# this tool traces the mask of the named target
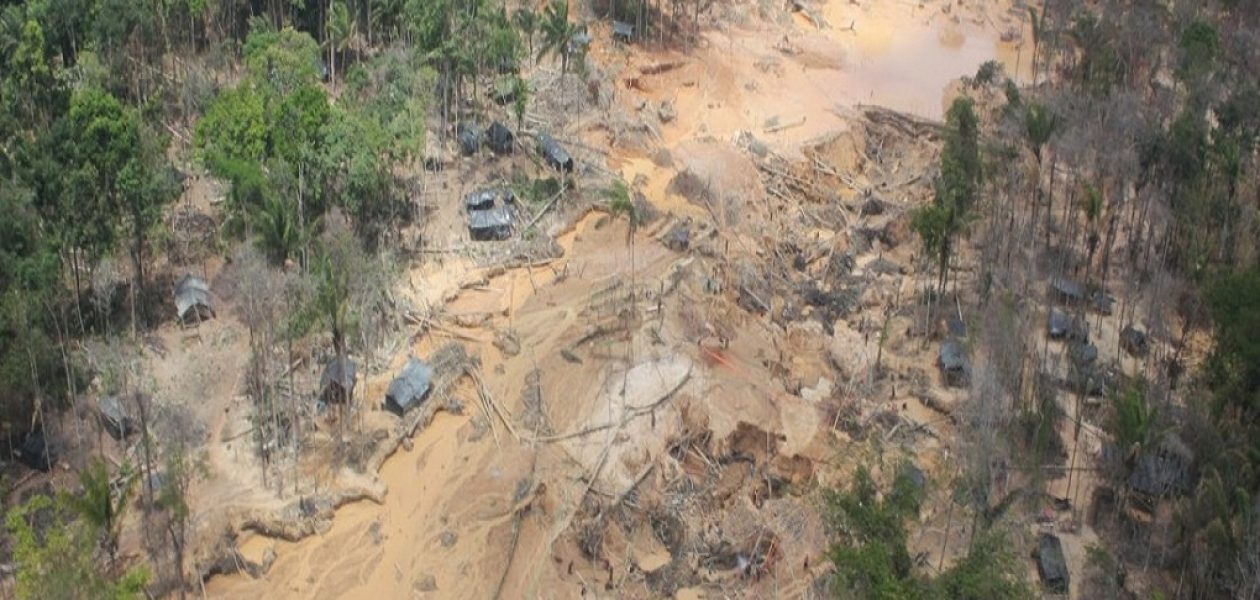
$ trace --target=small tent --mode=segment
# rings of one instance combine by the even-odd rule
[[[1120,347],[1132,356],[1141,357],[1145,356],[1148,351],[1148,342],[1147,335],[1141,330],[1137,329],[1130,325],[1123,328],[1120,334]]]
[[[482,138],[482,130],[475,125],[460,122],[457,126],[457,136],[461,150],[464,155],[469,156],[476,153],[480,146]]]
[[[134,421],[131,417],[123,398],[119,396],[106,396],[98,399],[97,404],[97,413],[102,427],[115,439],[122,440],[135,431]]]
[[[613,39],[625,43],[630,43],[635,36],[635,30],[634,25],[625,22],[614,20],[612,24],[612,29]]]
[[[1103,290],[1096,290],[1091,297],[1094,310],[1103,315],[1111,315],[1116,301],[1114,297],[1108,294]]]
[[[513,219],[512,215],[506,207],[498,206],[490,209],[470,211],[468,217],[468,225],[470,238],[475,241],[499,241],[508,239],[511,235]]]
[[[498,188],[481,188],[467,194],[464,199],[465,210],[469,212],[489,210],[499,206],[505,207],[515,201],[514,193],[510,188],[502,187]]]
[[[51,470],[52,464],[56,462],[56,457],[49,446],[44,433],[40,430],[36,430],[27,434],[22,444],[17,450],[17,454],[22,463],[34,470],[46,472]]]
[[[570,54],[578,54],[586,51],[593,40],[586,28],[584,27],[573,34],[568,43],[568,50]]]
[[[961,342],[955,339],[949,339],[941,344],[939,355],[939,364],[947,385],[955,387],[964,387],[968,383],[969,365],[965,350]]]
[[[1051,339],[1065,339],[1085,343],[1089,341],[1089,328],[1087,323],[1083,320],[1056,309],[1051,309],[1047,319],[1047,332]]]
[[[901,465],[897,472],[899,476],[907,478],[917,489],[921,490],[926,487],[927,479],[925,473],[913,463],[907,461]]]
[[[187,273],[175,284],[174,299],[179,320],[184,323],[195,323],[210,318],[214,316],[213,303],[209,286],[204,280]]]
[[[1085,297],[1085,289],[1080,283],[1073,280],[1061,277],[1055,277],[1050,279],[1050,286],[1051,290],[1061,302],[1074,303],[1082,301]]]
[[[549,166],[559,171],[566,172],[572,172],[574,168],[574,163],[573,159],[566,150],[559,145],[549,134],[541,133],[537,137],[538,145],[538,150]]]
[[[1098,349],[1094,344],[1085,342],[1070,342],[1068,346],[1068,355],[1073,364],[1080,367],[1084,367],[1093,363],[1097,360],[1099,353]]]
[[[496,120],[490,127],[487,132],[487,144],[496,154],[510,154],[513,150],[514,137],[511,131],[504,125]]]
[[[1130,489],[1138,496],[1138,500],[1148,506],[1153,506],[1154,502],[1160,498],[1185,494],[1193,489],[1195,484],[1194,467],[1194,452],[1175,434],[1170,433],[1163,436],[1155,447],[1147,450],[1139,456],[1127,482]]]
[[[1037,552],[1037,563],[1039,576],[1044,586],[1053,593],[1067,594],[1069,590],[1070,584],[1070,576],[1060,539],[1052,534],[1044,533],[1039,537]]]
[[[411,410],[423,403],[431,390],[433,372],[431,366],[412,356],[408,361],[400,373],[391,383],[387,391],[385,406],[390,411],[401,417]]]
[[[488,210],[494,207],[497,195],[496,191],[492,189],[480,189],[469,193],[465,196],[464,203],[465,210],[469,212],[484,210]]]
[[[346,356],[336,356],[326,366],[320,379],[320,398],[326,405],[337,404],[348,404],[352,398],[357,381],[357,367],[353,360]]]

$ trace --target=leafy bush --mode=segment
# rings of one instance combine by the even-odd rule
[[[840,538],[832,544],[829,555],[836,568],[830,591],[837,597],[888,600],[948,599],[963,600],[1015,600],[1031,597],[1031,592],[1021,577],[1022,567],[1003,535],[992,530],[977,534],[966,557],[934,579],[914,575],[911,558],[906,547],[906,522],[917,516],[923,489],[911,478],[909,469],[900,468],[890,491],[880,497],[868,470],[860,467],[848,492],[827,492],[825,502],[828,521]]]

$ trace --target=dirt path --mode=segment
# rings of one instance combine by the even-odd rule
[[[383,464],[378,477],[388,488],[383,504],[357,503],[339,509],[329,530],[292,544],[255,536],[240,541],[241,552],[252,560],[274,550],[277,559],[266,576],[223,575],[206,582],[207,596],[221,598],[576,597],[587,592],[656,596],[656,591],[612,587],[633,572],[668,570],[670,554],[648,538],[605,540],[608,555],[622,556],[606,573],[586,559],[572,530],[593,497],[615,505],[644,478],[672,479],[659,460],[700,411],[714,443],[739,446],[750,422],[768,446],[784,445],[794,455],[824,459],[820,408],[783,384],[789,379],[811,389],[830,373],[823,334],[805,330],[795,339],[778,326],[703,295],[713,282],[733,280],[727,259],[749,259],[769,250],[763,208],[704,207],[669,186],[676,174],[690,169],[750,203],[764,194],[757,169],[734,142],[741,132],[751,132],[774,153],[800,158],[804,143],[848,128],[854,104],[869,102],[938,117],[947,83],[994,57],[1015,66],[1017,50],[996,40],[1018,22],[1003,10],[964,18],[944,13],[943,3],[844,3],[834,0],[818,9],[824,28],[800,14],[779,25],[732,27],[706,34],[703,45],[687,56],[635,50],[627,54],[595,51],[594,60],[636,81],[633,92],[618,95],[621,107],[634,112],[641,101],[672,104],[678,116],[662,126],[658,150],[669,151],[668,162],[610,147],[610,166],[668,218],[628,238],[625,220],[592,212],[558,240],[565,256],[542,267],[510,269],[452,297],[450,292],[477,270],[466,260],[418,266],[408,277],[412,297],[455,321],[485,317],[479,328],[455,328],[471,353],[479,356],[487,388],[517,423],[519,440],[496,418],[482,414],[470,384],[455,391],[466,408],[461,416],[441,413],[415,437],[411,451],[401,450]],[[763,539],[783,539],[783,568],[762,585],[769,595],[804,596],[815,573],[808,566],[824,543],[797,500],[752,498],[740,491],[728,518],[733,532],[762,520],[788,523],[768,538],[765,529],[746,532],[755,551]],[[665,226],[686,219],[715,223],[712,236],[694,241],[713,256],[678,254],[656,241]],[[643,315],[618,334],[619,308],[606,301],[643,288],[643,304],[631,312]],[[522,351],[510,356],[492,344],[492,330],[515,332]],[[598,429],[562,444],[540,441],[539,422],[554,436]],[[636,75],[645,65],[680,59],[682,66],[657,75]],[[435,333],[404,350],[424,356],[445,339]],[[663,394],[661,382],[630,385],[631,376],[684,382]],[[525,401],[531,373],[540,371],[540,400]],[[389,372],[365,383],[371,399],[381,396]],[[533,433],[520,425],[531,404],[542,416]],[[739,468],[719,467],[724,481],[745,481]],[[677,284],[675,295],[652,296]],[[697,589],[682,587],[676,593],[685,598]],[[756,479],[732,489],[754,489]],[[631,394],[666,397],[628,399]]]

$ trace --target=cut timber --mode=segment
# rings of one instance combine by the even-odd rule
[[[685,65],[687,61],[678,60],[674,61],[669,61],[642,66],[639,70],[642,75],[656,75],[677,69]]]
[[[762,131],[765,133],[775,133],[803,125],[806,121],[806,117],[802,116],[799,120],[766,128]]]
[[[563,194],[563,190],[553,196],[526,225],[521,231],[522,235],[531,228],[550,210]]]
[[[875,124],[892,128],[908,138],[915,139],[919,138],[938,139],[945,129],[942,123],[925,119],[906,113],[878,106],[864,105],[859,105],[859,109],[863,111],[864,116],[871,122]]]

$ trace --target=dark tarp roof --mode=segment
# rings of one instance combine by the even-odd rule
[[[1105,395],[1114,382],[1115,374],[1094,364],[1073,363],[1070,367],[1067,383],[1074,392],[1096,397]]]
[[[1145,332],[1135,328],[1130,325],[1125,327],[1120,333],[1120,347],[1130,354],[1136,356],[1144,356],[1148,350],[1148,341]]]
[[[940,363],[942,368],[949,371],[965,369],[967,364],[965,352],[961,343],[954,339],[948,339],[941,344],[940,351]]]
[[[965,322],[955,316],[951,316],[946,319],[946,324],[949,335],[958,338],[964,338],[967,334],[967,330]]]
[[[612,31],[614,38],[628,41],[634,37],[634,25],[620,21],[614,20],[612,24]]]
[[[541,133],[537,137],[539,151],[552,168],[563,171],[572,171],[574,167],[574,161],[567,151],[562,148],[549,134]]]
[[[492,189],[480,189],[472,192],[466,195],[464,201],[465,209],[469,211],[487,210],[495,206],[495,202],[498,192]]]
[[[1082,300],[1085,296],[1085,291],[1083,286],[1078,282],[1062,277],[1055,277],[1050,280],[1050,288],[1066,300],[1075,301]]]
[[[1082,365],[1087,365],[1096,361],[1099,353],[1097,347],[1091,343],[1072,342],[1068,348],[1070,358],[1075,364]]]
[[[1039,538],[1037,555],[1039,575],[1043,583],[1049,590],[1060,593],[1068,592],[1070,585],[1070,576],[1060,540],[1057,536],[1043,532]]]
[[[1048,315],[1047,324],[1047,328],[1048,332],[1052,338],[1058,338],[1066,335],[1072,323],[1072,319],[1068,314],[1053,308]]]
[[[335,383],[345,391],[349,391],[354,387],[357,380],[357,367],[354,361],[347,356],[336,356],[326,366],[321,376],[320,385],[321,390],[327,389],[330,384]]]
[[[52,464],[57,458],[48,446],[47,441],[42,431],[37,430],[29,433],[17,451],[21,462],[32,469],[47,472],[51,469]]]
[[[939,364],[945,376],[946,384],[953,386],[961,386],[966,384],[968,377],[969,367],[965,349],[962,343],[956,339],[950,338],[941,344],[939,355]]]
[[[468,217],[468,225],[471,238],[478,241],[495,240],[502,240],[511,236],[513,217],[506,207],[499,206],[490,209],[470,211]]]
[[[569,48],[570,52],[578,52],[586,49],[590,44],[592,39],[588,31],[583,28],[575,33],[569,41]]]
[[[1096,290],[1093,294],[1091,299],[1095,310],[1101,314],[1106,315],[1111,315],[1113,311],[1113,307],[1116,299],[1102,290]]]
[[[1159,445],[1139,456],[1127,482],[1131,489],[1146,496],[1154,498],[1187,493],[1193,488],[1194,482],[1193,470],[1194,454],[1176,435],[1169,434],[1162,438]]]
[[[501,154],[511,153],[513,149],[513,134],[506,126],[501,123],[496,121],[490,127],[487,132],[487,143],[494,152]]]
[[[466,155],[471,155],[475,153],[480,145],[482,137],[482,131],[475,125],[463,123],[457,124],[457,135],[460,145],[461,151]]]
[[[386,394],[386,408],[400,416],[422,403],[432,386],[432,380],[433,372],[430,366],[417,358],[411,357],[398,376],[391,383]]]
[[[499,205],[505,205],[514,201],[515,197],[513,192],[510,188],[504,187],[499,188],[484,188],[473,191],[466,195],[464,201],[465,209],[469,212],[487,210]]]
[[[689,247],[691,234],[688,222],[678,222],[667,232],[663,239],[664,245],[672,250],[680,252],[686,251]]]
[[[926,476],[923,471],[914,464],[910,462],[904,462],[901,467],[899,474],[908,478],[917,487],[921,489],[925,487],[927,481]]]
[[[118,396],[105,396],[98,399],[97,407],[102,426],[116,439],[122,439],[134,431],[134,423],[122,398]]]
[[[1082,320],[1057,309],[1051,309],[1047,321],[1047,331],[1052,339],[1067,338],[1073,340],[1088,342],[1089,336],[1088,324]]]
[[[195,308],[203,308],[213,313],[213,305],[209,285],[202,279],[190,274],[186,274],[175,284],[174,297],[178,315],[181,320],[187,319]]]

